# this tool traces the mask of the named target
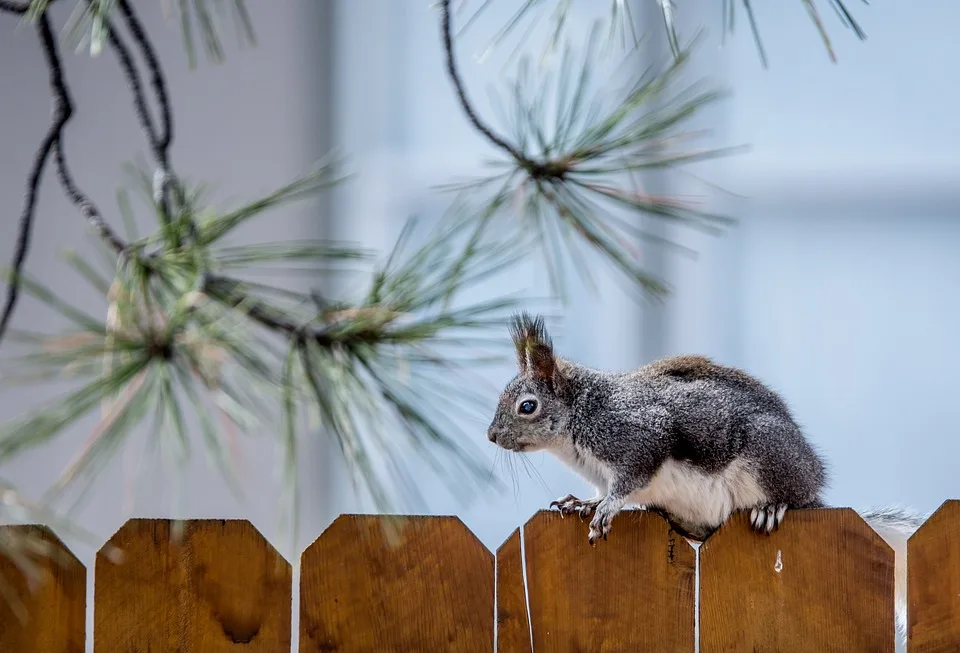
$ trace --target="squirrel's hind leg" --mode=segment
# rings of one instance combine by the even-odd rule
[[[755,531],[768,534],[776,530],[783,521],[788,507],[785,503],[754,507],[751,511],[750,518],[751,526]]]

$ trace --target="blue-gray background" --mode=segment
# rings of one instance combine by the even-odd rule
[[[624,369],[672,352],[698,352],[750,370],[784,394],[810,437],[830,460],[830,503],[859,507],[897,502],[926,512],[960,493],[956,338],[960,273],[960,123],[957,119],[960,4],[946,0],[926,1],[922,10],[893,2],[854,7],[870,38],[861,44],[822,7],[841,62],[831,65],[800,1],[755,7],[772,68],[762,70],[742,12],[734,36],[720,48],[719,2],[699,0],[678,6],[688,30],[699,23],[709,30],[692,67],[732,92],[705,120],[718,144],[750,144],[750,152],[698,169],[698,173],[743,198],[712,194],[719,208],[735,208],[741,224],[723,238],[673,234],[701,254],[697,261],[654,250],[646,254],[676,290],[661,307],[637,306],[604,276],[600,297],[578,289],[555,339],[562,352],[591,366]],[[239,51],[228,38],[228,63],[188,72],[176,22],[165,18],[158,0],[140,3],[166,64],[176,111],[175,163],[182,174],[214,182],[218,199],[243,198],[286,182],[333,145],[343,148],[358,178],[326,199],[289,208],[247,232],[249,238],[338,236],[387,249],[411,210],[437,214],[445,205],[432,186],[478,172],[489,147],[467,124],[444,75],[437,13],[428,0],[331,0],[323,2],[249,3],[260,41],[255,50]],[[115,62],[109,52],[94,60],[67,52],[66,68],[79,111],[67,130],[66,146],[78,180],[112,221],[121,163],[146,150]],[[35,35],[8,16],[0,16],[0,192],[2,256],[12,249],[25,172],[49,120],[49,92]],[[137,516],[247,517],[274,540],[278,490],[274,452],[267,437],[245,444],[247,502],[237,502],[199,459],[184,474],[185,490],[176,504],[154,465],[143,467],[138,482]],[[582,482],[546,454],[532,459],[544,483],[520,473],[520,488],[458,505],[425,474],[423,487],[432,513],[457,513],[491,550],[537,509],[561,493],[586,491]],[[48,174],[42,189],[29,271],[94,311],[103,305],[57,258],[60,249],[83,242],[83,222]],[[330,450],[317,438],[306,445],[300,461],[305,479],[301,548],[340,513],[360,509]],[[471,94],[483,114],[491,116],[485,88],[500,75],[503,56],[478,64],[476,56],[513,11],[512,3],[499,0],[467,34],[458,49]],[[90,422],[0,470],[33,497],[47,487],[89,433]],[[124,463],[119,459],[102,477],[76,517],[105,539],[126,519]],[[533,265],[479,289],[483,294],[544,289],[544,273]],[[656,2],[632,2],[637,20],[652,36],[642,56],[664,55]],[[36,391],[2,389],[0,417],[9,419],[38,397]],[[14,325],[23,328],[47,319],[47,313],[25,300]],[[606,12],[609,2],[577,3],[577,26]],[[490,412],[511,368],[490,370]],[[684,177],[652,180],[663,190],[684,193]],[[465,424],[483,445],[485,423]],[[80,558],[91,563],[92,548],[78,542]],[[53,14],[62,22],[69,8],[56,6]]]

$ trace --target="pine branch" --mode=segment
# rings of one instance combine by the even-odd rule
[[[54,98],[54,119],[38,150],[28,178],[6,298],[0,320],[0,343],[4,337],[17,305],[20,287],[19,280],[29,252],[36,203],[43,169],[52,152],[56,162],[58,177],[66,195],[105,242],[117,253],[126,252],[127,244],[115,234],[102,217],[94,203],[78,187],[68,166],[62,143],[63,129],[73,114],[73,105],[62,70],[59,48],[45,9],[35,20],[50,77],[50,83]],[[161,110],[161,127],[157,129],[150,115],[141,80],[130,51],[109,21],[105,21],[107,39],[117,57],[133,95],[136,114],[160,168],[161,182],[159,192],[166,217],[170,215],[169,186],[174,183],[170,170],[169,149],[172,142],[172,115],[162,68],[145,30],[127,0],[119,0],[120,10],[144,56],[151,73],[152,82]],[[31,4],[14,4],[5,0],[0,9],[22,15],[29,11]],[[89,7],[96,0],[86,0]]]
[[[336,262],[364,258],[356,249],[303,241],[223,247],[235,228],[279,205],[339,182],[330,164],[234,211],[216,211],[204,205],[200,188],[189,188],[177,178],[169,153],[173,142],[173,110],[160,60],[130,0],[111,2],[121,16],[112,22],[95,0],[79,0],[94,23],[94,35],[116,54],[157,174],[139,170],[136,176],[160,225],[155,233],[125,243],[110,230],[93,201],[78,187],[67,163],[62,137],[72,106],[47,11],[48,2],[37,0],[10,8],[37,25],[54,89],[56,116],[28,185],[32,191],[18,254],[24,260],[29,249],[38,183],[46,161],[53,155],[62,189],[110,249],[103,274],[78,255],[70,260],[75,272],[103,293],[109,305],[106,317],[94,317],[29,278],[20,260],[11,283],[14,305],[21,289],[54,310],[72,326],[66,333],[10,332],[27,345],[18,360],[2,366],[4,378],[37,381],[68,378],[81,381],[77,387],[35,412],[0,425],[0,461],[49,441],[98,408],[101,416],[89,441],[47,496],[44,503],[82,482],[86,488],[124,439],[153,416],[152,435],[188,447],[182,399],[192,404],[204,444],[230,479],[229,444],[210,416],[219,413],[223,429],[261,430],[268,411],[264,399],[279,398],[287,420],[283,438],[288,481],[296,487],[294,420],[301,412],[320,418],[325,435],[340,445],[355,480],[364,483],[380,509],[389,510],[398,495],[384,488],[382,475],[409,481],[398,446],[411,448],[448,479],[452,491],[465,490],[468,478],[482,482],[488,473],[469,453],[468,438],[456,436],[471,407],[459,400],[458,420],[450,422],[445,407],[471,393],[450,382],[456,376],[473,373],[469,364],[458,366],[459,355],[474,364],[490,359],[480,348],[500,344],[484,334],[504,326],[517,301],[511,297],[457,305],[454,297],[464,288],[518,261],[517,244],[484,239],[477,229],[462,249],[458,243],[470,220],[444,221],[410,257],[398,255],[410,231],[406,229],[382,268],[373,269],[367,294],[343,302],[236,279],[232,270],[254,272],[258,264],[315,264],[315,275]],[[467,111],[483,126],[467,100],[451,51],[450,67]],[[133,60],[139,50],[151,80],[148,87]],[[129,203],[120,197],[120,210],[128,225],[132,222]],[[152,88],[159,111],[152,115],[147,96]],[[121,18],[133,39],[125,40],[118,29]],[[524,167],[537,167],[515,148]]]
[[[446,57],[451,78],[469,120],[482,134],[510,155],[510,160],[493,163],[502,170],[478,181],[447,186],[461,192],[486,194],[489,209],[481,214],[487,225],[490,212],[510,213],[510,219],[503,226],[543,255],[553,291],[563,299],[567,296],[561,262],[564,258],[576,265],[584,280],[593,287],[594,279],[576,246],[582,243],[599,254],[647,297],[667,294],[668,286],[639,263],[640,252],[635,243],[638,238],[675,246],[662,238],[647,233],[615,214],[624,209],[719,234],[733,219],[697,207],[689,201],[643,192],[635,175],[646,170],[677,168],[697,161],[732,154],[733,148],[677,151],[674,146],[697,135],[680,131],[702,108],[720,98],[720,93],[693,88],[675,89],[690,55],[688,48],[661,72],[631,79],[625,90],[593,87],[593,69],[599,61],[602,37],[599,23],[592,29],[579,68],[573,60],[569,46],[553,71],[538,68],[539,79],[533,78],[528,58],[521,59],[518,76],[508,87],[511,105],[501,118],[510,125],[509,137],[498,136],[479,119],[463,93],[452,52],[448,0],[443,17]],[[555,103],[552,119],[547,113],[549,102]],[[556,84],[549,73],[558,72]]]
[[[76,326],[69,333],[17,334],[28,345],[27,354],[3,363],[4,375],[14,379],[19,368],[27,372],[25,380],[42,382],[53,375],[84,379],[79,388],[28,416],[0,426],[0,460],[45,443],[106,401],[108,406],[88,446],[65,473],[49,498],[84,479],[87,484],[110,454],[156,406],[169,414],[176,405],[172,389],[189,393],[194,378],[201,391],[192,402],[201,421],[210,410],[227,411],[228,425],[259,430],[267,417],[245,397],[249,392],[261,399],[283,396],[283,406],[319,414],[327,437],[340,444],[355,480],[364,484],[382,510],[394,509],[394,502],[372,460],[386,460],[398,468],[386,474],[402,480],[403,472],[391,447],[410,445],[434,465],[440,452],[450,459],[434,467],[447,473],[458,464],[470,475],[450,477],[454,493],[468,480],[482,480],[488,472],[477,464],[465,439],[454,435],[464,423],[445,424],[449,394],[465,392],[450,380],[472,372],[458,367],[450,352],[482,360],[481,346],[498,347],[497,339],[483,340],[481,333],[504,326],[517,301],[509,298],[450,307],[447,297],[518,260],[518,248],[473,238],[469,250],[454,246],[466,223],[450,219],[410,256],[390,255],[382,268],[373,270],[368,293],[349,301],[333,301],[205,273],[226,260],[297,260],[304,254],[320,260],[364,258],[360,251],[326,247],[305,249],[296,243],[283,250],[250,245],[247,257],[239,248],[211,249],[205,258],[187,253],[201,246],[193,243],[183,250],[164,250],[148,262],[132,257],[117,269],[114,279],[101,278],[74,256],[72,263],[81,275],[107,294],[112,308],[106,321],[88,315],[27,278],[25,289]],[[210,425],[204,435],[231,481],[229,464],[223,462],[223,435]],[[295,356],[281,367],[275,338],[259,338],[258,331],[278,339]],[[399,436],[383,440],[385,419]],[[424,391],[441,401],[431,407]],[[475,407],[460,401],[457,405],[466,412]],[[284,447],[296,446],[284,435]],[[215,403],[209,409],[201,394]]]
[[[0,325],[0,342],[7,329],[19,299],[20,279],[29,249],[38,190],[44,165],[52,152],[57,165],[58,176],[65,193],[104,241],[118,254],[128,253],[128,245],[113,232],[103,219],[95,204],[77,186],[67,163],[62,144],[62,132],[74,109],[62,70],[58,47],[44,6],[36,21],[51,78],[55,107],[54,120],[38,151],[27,182],[27,189],[7,295]],[[168,189],[177,184],[170,166],[169,150],[173,139],[173,119],[164,73],[154,48],[140,20],[127,0],[118,0],[119,9],[150,69],[152,85],[160,107],[161,125],[158,129],[150,114],[141,77],[134,63],[132,54],[112,23],[104,17],[104,31],[108,44],[116,54],[128,85],[133,95],[135,112],[158,166],[159,188],[155,184],[154,201],[159,204],[161,217],[169,224],[171,212]],[[255,311],[250,318],[259,320],[263,326],[288,334],[292,332],[292,326],[279,322],[272,323]],[[245,301],[245,296],[237,294],[239,286],[229,278],[215,278],[220,285],[231,284],[233,289],[227,299],[235,304]],[[22,15],[31,10],[31,4],[15,4],[2,0],[1,9]],[[91,9],[96,0],[84,0]],[[149,268],[150,261],[140,262]]]

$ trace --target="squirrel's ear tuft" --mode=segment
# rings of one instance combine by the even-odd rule
[[[544,321],[541,316],[532,317],[524,312],[513,316],[510,332],[516,349],[518,365],[521,373],[531,372],[537,378],[548,380],[552,379],[556,366],[552,342],[545,328]]]

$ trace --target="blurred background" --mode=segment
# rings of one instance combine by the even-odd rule
[[[574,283],[571,303],[552,333],[560,353],[596,368],[627,369],[667,354],[702,353],[755,374],[783,394],[808,435],[831,463],[830,504],[860,508],[893,503],[928,512],[960,494],[957,386],[960,259],[960,121],[956,120],[959,4],[948,0],[856,6],[856,16],[868,35],[866,43],[825,15],[840,63],[832,65],[800,1],[755,7],[771,68],[764,71],[744,17],[721,47],[719,2],[687,0],[677,13],[687,33],[702,25],[707,30],[691,66],[730,94],[703,119],[717,145],[748,144],[748,152],[696,167],[696,174],[722,188],[708,200],[739,218],[739,225],[720,238],[652,226],[698,252],[697,260],[644,244],[648,264],[674,287],[662,304],[637,304],[601,272],[599,294]],[[228,48],[226,63],[188,70],[179,28],[157,1],[140,3],[169,77],[176,118],[175,164],[184,175],[214,182],[215,197],[245,199],[286,182],[335,145],[347,155],[354,180],[319,199],[291,207],[244,232],[247,239],[336,237],[387,250],[412,212],[435,220],[450,203],[434,186],[480,172],[491,147],[467,124],[444,71],[437,10],[426,0],[328,0],[249,4],[259,43],[255,49]],[[149,461],[134,473],[126,455],[103,475],[76,517],[105,540],[130,516],[247,517],[271,540],[275,538],[278,484],[272,443],[256,438],[243,443],[247,502],[238,502],[199,458],[184,472],[181,496]],[[78,109],[65,141],[77,179],[108,216],[114,209],[121,164],[146,150],[113,56],[66,53],[66,69]],[[12,251],[24,177],[49,117],[49,94],[41,53],[33,32],[0,15],[0,188],[2,256]],[[491,550],[556,496],[591,492],[581,480],[547,454],[533,454],[531,474],[518,465],[516,483],[498,466],[508,490],[459,503],[424,473],[425,512],[458,515]],[[83,246],[83,222],[47,172],[27,271],[95,313],[105,306],[57,257],[64,246]],[[332,448],[318,434],[301,449],[301,550],[340,513],[370,510],[352,492]],[[493,2],[457,44],[463,75],[478,110],[493,121],[485,88],[500,79],[511,44],[481,62],[477,58],[515,10],[510,1]],[[89,433],[80,428],[0,469],[0,473],[34,498],[50,485]],[[636,65],[664,62],[669,54],[658,5],[648,0],[631,2],[638,29],[646,35]],[[489,296],[520,290],[543,294],[547,281],[537,261],[474,291]],[[2,389],[0,419],[11,419],[36,399],[36,390]],[[500,389],[514,372],[507,364],[486,370],[491,417]],[[609,2],[574,3],[574,25],[607,15]],[[28,300],[22,303],[13,325],[24,329],[49,315]],[[650,180],[661,191],[684,195],[686,180],[672,176]],[[495,465],[483,422],[466,427]],[[73,549],[89,566],[94,551],[80,542]],[[126,503],[129,476],[139,488],[135,506]],[[62,22],[70,7],[53,10]]]

